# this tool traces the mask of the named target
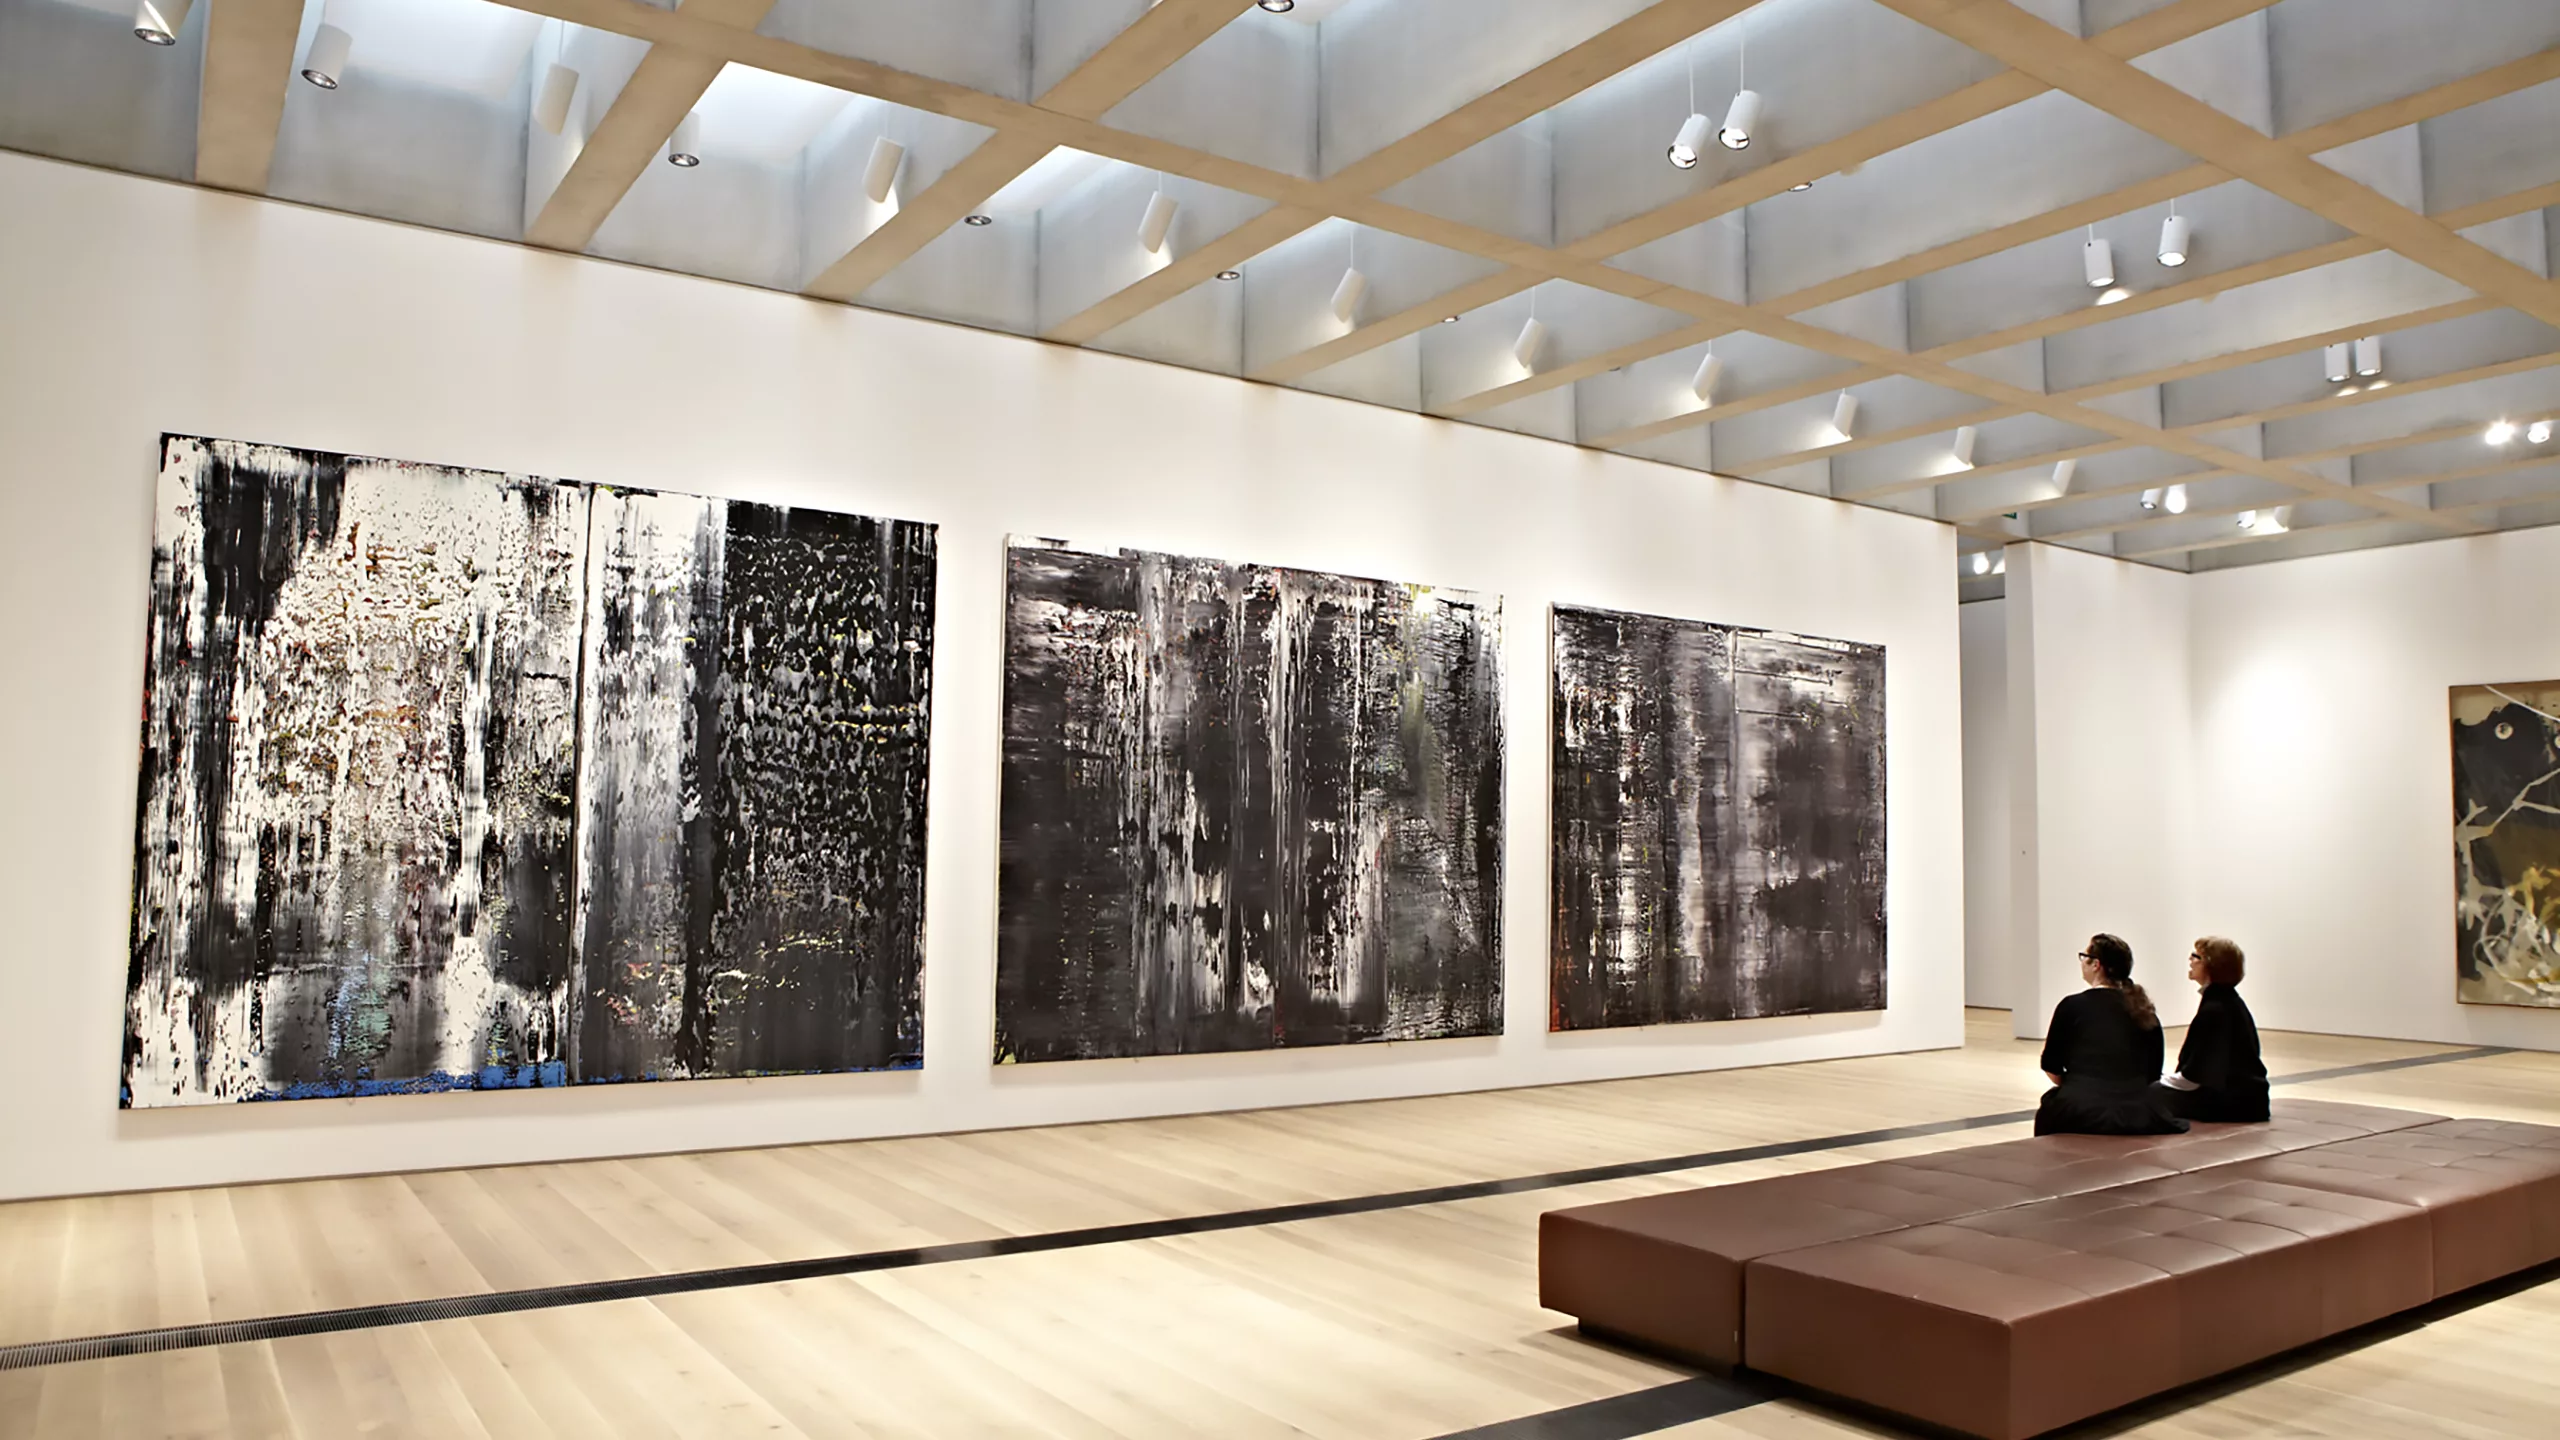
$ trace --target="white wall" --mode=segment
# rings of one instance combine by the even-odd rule
[[[1964,1001],[1967,1006],[2005,1008],[2009,1003],[2009,942],[2011,881],[2006,599],[1990,599],[1959,605],[1964,826]]]
[[[0,154],[0,597],[13,621],[0,636],[11,699],[0,722],[0,1011],[11,1023],[0,1063],[0,1197],[848,1137],[1470,1089],[1953,1045],[1961,1040],[1960,726],[1952,532],[1921,520],[1378,408],[773,294]],[[926,1068],[920,1071],[120,1113],[116,1104],[153,470],[163,429],[916,518],[942,524],[929,859]],[[995,1069],[990,1067],[1002,537],[1014,531],[1459,585],[1506,596],[1510,676],[1505,1035],[1477,1040]],[[1891,1008],[1887,1012],[1552,1037],[1545,1028],[1545,606],[1559,599],[1797,630],[1888,646]]]
[[[2192,579],[2201,924],[2239,939],[2251,958],[2245,991],[2263,1022],[2291,1029],[2560,1049],[2560,1011],[2457,1004],[2448,686],[2560,678],[2560,528],[2544,528],[2209,572]]]
[[[2010,990],[2015,1034],[2040,1038],[2054,1004],[2083,986],[2076,957],[2094,932],[2113,932],[2130,942],[2136,958],[2134,978],[2152,993],[2165,1020],[2180,1024],[2193,1010],[2194,993],[2183,978],[2192,931],[2195,824],[2189,672],[2189,577],[2049,545],[2015,544],[2007,552],[2012,833]]]

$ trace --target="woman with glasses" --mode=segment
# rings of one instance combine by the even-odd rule
[[[2245,974],[2242,949],[2226,938],[2209,936],[2195,941],[2187,976],[2201,988],[2198,1008],[2181,1049],[2177,1071],[2163,1079],[2161,1098],[2172,1112],[2191,1120],[2261,1123],[2269,1119],[2269,1086],[2254,1018],[2235,988]]]
[[[2189,1127],[2162,1102],[2156,1082],[2163,1068],[2164,1040],[2156,1010],[2143,988],[2131,980],[2133,955],[2126,941],[2103,933],[2093,936],[2079,958],[2088,989],[2063,999],[2053,1014],[2040,1063],[2054,1087],[2045,1094],[2036,1115],[2034,1133],[2139,1134],[2179,1133]]]

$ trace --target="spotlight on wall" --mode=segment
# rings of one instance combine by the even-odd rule
[[[192,6],[193,0],[141,0],[134,15],[133,33],[145,42],[160,46],[172,46]]]
[[[2052,474],[2052,482],[2057,494],[2067,494],[2075,474],[2077,462],[2076,458],[2066,458],[2055,463]]]
[[[679,168],[693,168],[701,164],[700,149],[701,122],[698,112],[689,112],[675,127],[667,143],[665,154],[668,163]]]
[[[1959,468],[1972,469],[1978,433],[1975,426],[1965,425],[1957,428],[1954,434],[1952,449],[1954,459]]]
[[[2084,243],[2084,273],[2089,288],[2103,290],[2115,286],[2115,277],[2111,244],[2104,238],[2092,237]]]
[[[2360,377],[2371,378],[2380,375],[2382,369],[2381,336],[2375,335],[2359,338],[2354,343],[2354,363],[2356,372]]]
[[[2164,267],[2181,267],[2187,262],[2192,234],[2191,222],[2185,217],[2177,215],[2174,211],[2164,221],[2160,235],[2157,259]]]
[[[2187,488],[2182,484],[2168,486],[2163,497],[2163,508],[2171,515],[2183,514],[2187,510],[2189,502]]]
[[[352,38],[348,31],[333,24],[323,22],[318,28],[307,52],[301,74],[306,81],[325,90],[336,90],[351,52]]]
[[[581,77],[576,69],[554,62],[547,69],[533,106],[533,115],[537,123],[547,132],[556,136],[564,131]]]
[[[1171,227],[1179,204],[1160,190],[1151,195],[1137,233],[1143,249],[1150,253],[1161,253],[1166,245]]]
[[[1738,92],[1731,103],[1717,139],[1726,148],[1738,151],[1748,148],[1762,111],[1762,97],[1756,92],[1745,89]]]
[[[1331,310],[1338,320],[1347,323],[1356,323],[1359,307],[1369,287],[1369,279],[1355,267],[1345,270],[1331,298]]]
[[[1533,315],[1527,320],[1515,341],[1513,352],[1516,360],[1524,370],[1534,371],[1536,358],[1546,334],[1546,326]]]
[[[1695,167],[1708,138],[1711,122],[1707,116],[1693,112],[1684,121],[1667,151],[1668,162],[1677,169],[1687,170]]]
[[[898,142],[883,136],[875,139],[866,164],[863,181],[864,194],[875,204],[886,204],[893,193],[898,175],[907,148]]]
[[[2502,418],[2492,423],[2487,429],[2484,436],[2485,442],[2493,446],[2503,446],[2513,440],[2517,432],[2517,427],[2511,422]]]
[[[2139,506],[2144,512],[2155,511],[2160,508],[2163,493],[2160,488],[2143,490],[2139,498]]]
[[[1690,388],[1693,394],[1702,405],[1713,405],[1713,393],[1722,373],[1724,362],[1710,351],[1702,360],[1694,374]]]
[[[2534,421],[2527,429],[2526,437],[2529,442],[2535,445],[2541,445],[2549,442],[2553,433],[2553,423],[2548,420]]]
[[[1860,403],[1857,396],[1845,390],[1839,394],[1832,417],[1831,426],[1838,442],[1845,442],[1853,438],[1853,429]]]
[[[2351,374],[2350,345],[2344,341],[2325,345],[2323,352],[2324,377],[2331,383],[2343,383],[2349,380]]]
[[[1991,567],[1991,560],[1988,551],[1977,551],[1971,556],[1970,565],[1972,574],[1978,577],[1988,575]]]

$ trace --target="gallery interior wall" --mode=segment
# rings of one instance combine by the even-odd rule
[[[1992,598],[1959,606],[1963,748],[1965,932],[1964,996],[1966,1005],[2003,1009],[2009,1005],[2010,827],[2006,599]]]
[[[1307,394],[791,297],[0,154],[0,589],[15,620],[0,636],[13,701],[0,716],[0,1016],[0,1198],[1111,1118],[1542,1083],[1954,1045],[1961,1039],[1963,847],[1953,534],[1918,519]],[[158,436],[166,430],[934,521],[942,526],[930,807],[925,1069],[909,1072],[416,1096],[119,1113],[114,1102],[129,915],[144,612]],[[1500,592],[1506,603],[1505,1033],[1497,1039],[991,1068],[1002,562],[1009,532],[1292,565]],[[1889,647],[1890,1007],[1884,1012],[1549,1036],[1545,1017],[1547,605],[1590,604],[1879,643]]]

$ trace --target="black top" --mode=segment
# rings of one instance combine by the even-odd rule
[[[2202,990],[2197,1010],[2180,1052],[2178,1073],[2205,1090],[2266,1093],[2269,1076],[2261,1058],[2258,1032],[2251,1012],[2233,986],[2211,983]]]
[[[2161,1075],[2164,1053],[2163,1033],[2157,1024],[2143,1026],[2133,1016],[2119,990],[2098,986],[2065,998],[2055,1008],[2042,1056],[2042,1068],[2068,1085],[2092,1084],[2123,1088],[2147,1086]]]

